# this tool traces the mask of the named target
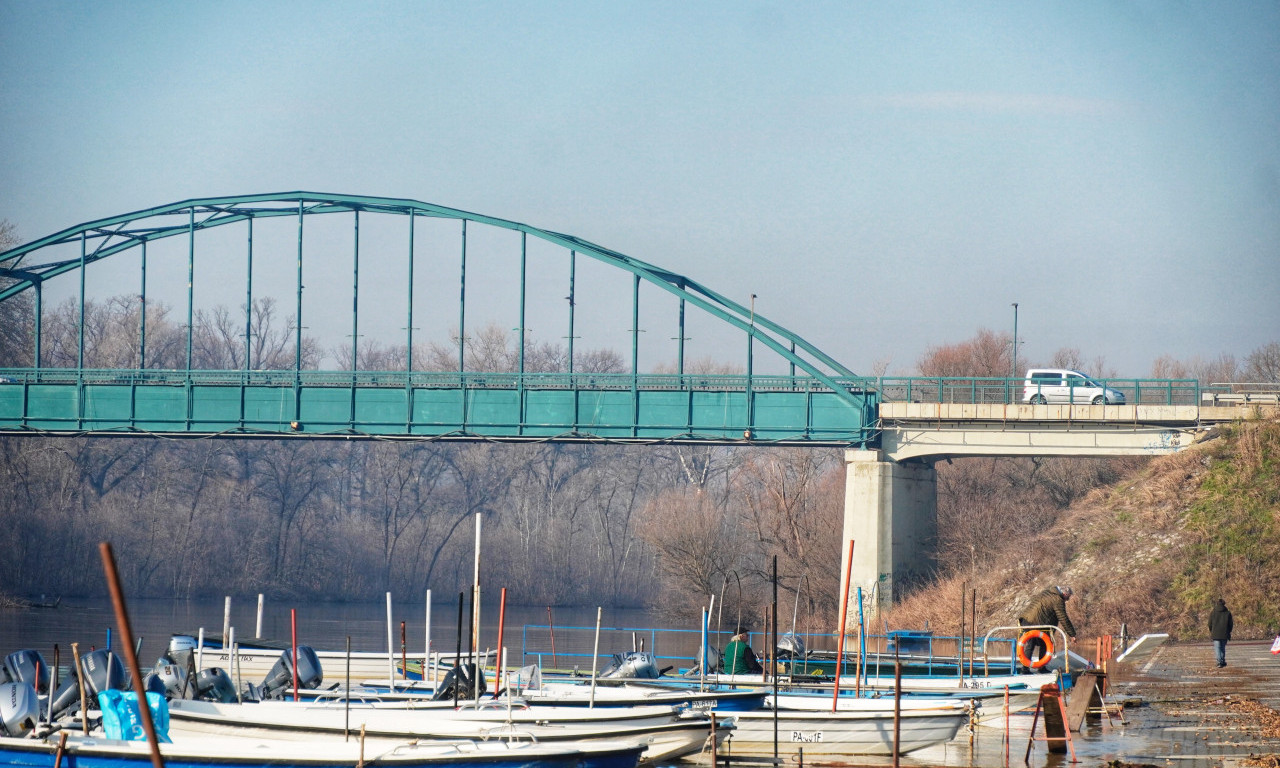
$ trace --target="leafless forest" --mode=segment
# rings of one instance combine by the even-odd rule
[[[800,621],[828,629],[837,599],[844,469],[840,450],[701,447],[641,447],[373,441],[0,437],[0,519],[8,545],[0,564],[0,595],[102,593],[95,545],[111,540],[131,594],[176,597],[256,593],[312,599],[356,599],[391,592],[454,591],[471,582],[475,514],[484,515],[482,562],[489,584],[507,587],[510,601],[525,604],[663,606],[678,614],[695,613],[711,594],[729,610],[757,616],[766,596],[771,557],[778,556],[781,599],[798,599]],[[1039,530],[1090,489],[1116,480],[1143,460],[971,459],[939,464],[939,567],[942,574],[979,569],[1021,532]],[[130,367],[137,365],[139,305],[123,298],[85,306],[86,367]],[[931,348],[915,366],[922,375],[1007,375],[1011,345],[1009,336],[981,329],[971,340]],[[1271,343],[1239,363],[1226,355],[1210,362],[1160,359],[1151,375],[1218,381],[1280,381],[1280,343]],[[221,308],[196,316],[193,367],[238,369],[246,363],[242,312]],[[249,368],[292,369],[294,352],[288,321],[269,300],[254,304]],[[0,367],[30,366],[32,305],[20,297],[0,304]],[[162,305],[147,307],[147,367],[185,367],[185,331]],[[76,366],[78,308],[68,303],[43,310],[43,366]],[[488,327],[471,340],[468,370],[512,371],[519,352],[500,329]],[[406,350],[369,341],[355,367],[364,370],[403,370]],[[415,370],[456,370],[456,346],[435,342],[415,351]],[[565,365],[565,351],[555,344],[530,344],[525,351],[527,371],[556,371]],[[624,369],[622,357],[608,349],[578,352],[574,368],[606,372]],[[1067,348],[1045,363],[1087,368],[1105,377],[1105,366]],[[303,366],[314,367],[322,352],[312,341],[304,346]],[[328,353],[350,368],[350,350]]]

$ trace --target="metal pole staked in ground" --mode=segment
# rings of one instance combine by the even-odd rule
[[[774,747],[773,757],[776,763],[778,759],[778,694],[777,643],[778,637],[777,624],[778,610],[777,612],[778,598],[777,591],[778,587],[777,562],[777,556],[774,554],[772,561],[772,579],[773,583],[771,627],[772,631],[772,637],[769,656],[770,663],[773,667],[772,673],[774,705]],[[838,691],[838,668],[835,685]]]
[[[132,634],[124,598],[110,542],[100,542],[100,552],[118,624],[128,670],[132,677],[133,687],[138,699],[138,708],[149,746],[151,762],[154,768],[164,768],[164,762],[160,752],[158,740],[144,684],[133,643]]]
[[[849,543],[848,555],[842,592],[839,635],[837,639],[837,652],[834,676],[832,712],[836,712],[838,703],[839,682],[843,660],[843,653],[847,614],[847,606],[850,588],[851,572],[855,541],[851,539]]]
[[[1018,302],[1012,302],[1014,313],[1013,338],[1012,345],[1011,379],[1017,379],[1018,375],[1017,368],[1017,356],[1018,334],[1017,328],[1018,322]]]

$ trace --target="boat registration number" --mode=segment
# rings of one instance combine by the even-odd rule
[[[817,731],[810,732],[802,731],[798,731],[792,730],[790,741],[793,743],[818,743],[823,742],[823,731]]]

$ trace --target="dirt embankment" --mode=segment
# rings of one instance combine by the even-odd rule
[[[1211,431],[1198,445],[1174,455],[1157,458],[1136,473],[1108,487],[1095,489],[1033,538],[1006,541],[994,559],[965,573],[943,574],[937,583],[901,602],[887,617],[891,629],[928,626],[941,635],[958,630],[962,588],[977,591],[977,626],[1013,624],[1016,615],[1035,593],[1053,584],[1073,586],[1075,597],[1067,606],[1082,640],[1105,634],[1164,632],[1182,640],[1207,638],[1207,616],[1215,599],[1224,598],[1235,615],[1236,639],[1270,639],[1280,627],[1280,568],[1275,567],[1280,546],[1280,419],[1239,423]]]

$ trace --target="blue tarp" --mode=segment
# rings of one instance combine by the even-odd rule
[[[105,738],[132,741],[145,741],[147,737],[142,723],[141,714],[136,693],[108,690],[98,694],[99,704],[103,717],[103,728]],[[148,692],[146,695],[157,737],[161,743],[172,743],[168,736],[169,716],[167,701],[160,694]]]

